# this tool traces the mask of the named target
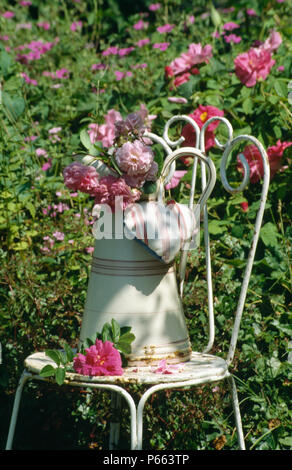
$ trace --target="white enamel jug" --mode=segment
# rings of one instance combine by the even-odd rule
[[[157,364],[161,359],[166,359],[168,363],[176,363],[188,361],[192,350],[177,284],[174,263],[167,264],[156,258],[137,241],[124,238],[95,240],[95,245],[80,336],[81,342],[101,331],[104,324],[114,319],[122,326],[131,326],[135,337],[128,360],[129,366]],[[212,162],[196,149],[195,155],[204,160],[212,174],[208,184],[199,201],[200,210],[211,192],[215,183],[215,169]],[[167,166],[172,164],[176,158],[194,153],[194,148],[185,148],[174,152],[166,159],[162,175],[166,173]]]

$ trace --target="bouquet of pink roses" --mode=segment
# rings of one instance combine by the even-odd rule
[[[140,111],[130,114],[124,119],[116,110],[110,110],[105,118],[105,125],[90,124],[88,129],[84,129],[81,134],[81,140],[91,155],[83,156],[81,161],[75,161],[65,168],[63,172],[65,184],[69,189],[81,191],[94,197],[95,204],[108,204],[114,212],[117,199],[122,211],[130,204],[139,200],[142,194],[155,191],[155,182],[158,177],[158,165],[154,158],[154,154],[150,146],[152,141],[143,134],[150,128],[150,119],[156,116],[148,116],[148,112],[142,104]]]

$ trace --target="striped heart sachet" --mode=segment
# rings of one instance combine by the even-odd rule
[[[188,250],[191,243],[198,232],[198,218],[192,210],[186,205],[177,203],[172,201],[165,205],[160,202],[152,202],[144,202],[132,205],[127,208],[124,215],[124,228],[127,238],[132,238],[139,242],[157,258],[166,263],[171,263],[179,252],[188,244]]]

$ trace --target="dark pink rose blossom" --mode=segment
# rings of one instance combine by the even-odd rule
[[[242,202],[241,205],[241,209],[242,207],[243,212],[247,212],[249,208],[248,202]]]
[[[241,54],[236,57],[234,61],[235,69],[235,73],[241,82],[248,87],[253,87],[260,79],[265,80],[274,64],[275,64],[275,60],[272,59],[271,54],[269,50],[262,49],[260,48],[252,48],[247,52]]]
[[[75,371],[79,374],[89,376],[109,376],[122,375],[123,373],[121,357],[119,351],[114,347],[112,342],[108,341],[103,342],[100,340],[96,340],[95,344],[85,349],[85,354],[78,353],[76,357],[73,360],[73,366]]]
[[[175,87],[178,87],[185,83],[189,81],[191,73],[183,73],[175,78],[174,82],[173,82]]]
[[[198,125],[201,130],[204,124],[209,118],[217,116],[221,117],[224,116],[224,112],[215,107],[208,105],[206,106],[200,105],[193,113],[189,115]],[[205,147],[207,151],[215,145],[215,141],[214,130],[219,126],[219,120],[215,120],[210,123],[205,132]],[[183,146],[195,146],[196,140],[196,135],[193,129],[189,123],[182,129],[182,135],[185,139]]]
[[[245,147],[243,153],[249,165],[250,171],[250,179],[251,183],[255,183],[259,181],[264,175],[264,171],[262,159],[260,152],[256,146],[252,144]],[[276,144],[276,145],[268,147],[267,150],[268,159],[270,167],[270,175],[271,179],[274,177],[277,171],[285,169],[282,164],[282,159],[284,150],[292,145],[292,142],[281,142],[279,139]],[[243,168],[241,163],[238,158],[238,170],[243,173]]]

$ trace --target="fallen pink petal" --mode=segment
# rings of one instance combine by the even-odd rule
[[[184,363],[174,364],[167,364],[167,362],[164,358],[164,360],[161,360],[156,368],[154,367],[150,370],[154,373],[159,374],[175,374],[183,371],[185,365]]]

